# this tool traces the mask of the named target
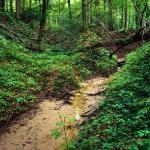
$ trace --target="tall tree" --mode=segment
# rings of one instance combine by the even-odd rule
[[[86,0],[82,0],[82,27],[84,31],[86,27],[85,28],[86,24]]]
[[[5,0],[0,0],[0,10],[4,12],[5,10]]]
[[[92,1],[91,0],[87,0],[87,19],[86,19],[89,25],[90,24],[92,23]]]
[[[109,30],[112,31],[113,29],[113,9],[112,0],[108,0],[108,22]]]
[[[25,11],[26,1],[27,0],[23,0],[22,4],[22,8],[24,12]]]
[[[106,21],[106,19],[105,21],[106,15],[105,11],[106,13],[106,0],[103,0],[103,9],[104,15],[103,13],[104,19],[104,25]]]
[[[132,2],[134,6],[135,11],[135,15],[136,29],[138,29],[142,28],[143,24],[144,15],[148,7],[148,0],[142,1],[136,0],[132,0]]]
[[[68,0],[68,5],[69,13],[69,17],[72,21],[72,13],[71,6],[71,2],[72,1]]]
[[[21,19],[22,15],[22,0],[16,0],[16,17],[17,19]]]
[[[101,0],[95,0],[95,16],[98,16],[99,15],[100,7],[99,9],[100,1]]]
[[[125,33],[128,29],[128,0],[125,0],[124,16],[125,16],[124,19],[124,25]]]
[[[41,43],[41,41],[43,37],[45,34],[46,25],[47,17],[47,12],[48,4],[48,0],[43,0],[42,10],[40,24],[39,35],[38,40],[40,45]]]
[[[5,8],[8,13],[8,9],[9,1],[8,0],[5,0],[5,7],[7,8]]]
[[[12,15],[13,11],[13,0],[10,0],[10,12]]]

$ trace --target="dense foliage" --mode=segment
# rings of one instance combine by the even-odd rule
[[[99,111],[96,117],[84,126],[82,128],[80,132],[79,137],[77,144],[77,149],[88,149],[92,150],[105,149],[120,149],[139,150],[137,149],[144,150],[149,150],[150,146],[150,117],[149,119],[150,113],[150,73],[149,75],[150,67],[150,43],[146,43],[140,48],[139,48],[134,52],[130,54],[127,58],[127,63],[122,69],[122,70],[113,76],[107,88],[106,97],[106,101],[102,104],[100,104]]]
[[[104,49],[100,49],[95,52],[95,55],[90,56],[88,53],[78,51],[78,52],[67,53],[62,49],[58,46],[50,45],[45,52],[41,53],[32,52],[15,42],[9,41],[5,39],[0,39],[0,113],[0,121],[5,120],[9,118],[13,113],[25,110],[35,102],[37,93],[39,93],[41,90],[45,91],[45,96],[49,96],[62,97],[67,93],[79,87],[79,80],[87,79],[92,75],[98,72],[107,71],[108,73],[116,67],[115,59],[113,60],[109,59],[109,54],[108,50]],[[98,65],[100,61],[105,64],[107,64],[105,69]],[[94,56],[95,56],[95,62],[92,61]]]
[[[21,20],[29,24],[31,28],[40,30],[39,36],[36,38],[40,40],[40,39],[45,34],[41,32],[47,29],[52,30],[56,28],[62,29],[63,28],[67,29],[67,31],[76,32],[82,31],[92,27],[94,29],[100,33],[98,34],[102,34],[101,31],[104,32],[103,30],[107,29],[110,31],[121,31],[126,32],[139,29],[148,25],[149,24],[150,8],[150,0],[123,0],[125,1],[119,0],[62,0],[38,0],[40,1],[34,0],[1,0],[0,5],[0,13],[2,14],[6,13],[12,16],[15,16],[16,20]],[[7,21],[6,16],[1,19]]]

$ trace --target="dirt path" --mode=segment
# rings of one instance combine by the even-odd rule
[[[63,102],[59,101],[51,100],[44,100],[39,103],[39,107],[35,115],[22,115],[21,119],[14,124],[9,128],[9,132],[6,133],[0,136],[0,150],[53,150],[58,149],[63,150],[63,147],[59,145],[64,141],[60,139],[56,141],[51,137],[50,136],[50,131],[55,128],[56,128],[56,123],[60,121],[58,113],[66,116],[70,116],[74,117],[78,120],[80,121],[84,118],[80,117],[82,116],[89,112],[89,111],[98,107],[98,103],[103,97],[98,94],[104,90],[104,84],[106,80],[107,79],[102,77],[98,77],[81,84],[81,86],[82,86],[80,90],[74,93],[74,95],[71,99],[72,101],[72,105],[63,105]]]

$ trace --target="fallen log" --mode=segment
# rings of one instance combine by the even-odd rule
[[[119,47],[114,51],[112,53],[111,51],[110,58],[115,54],[121,50],[124,46],[137,42],[144,41],[148,41],[150,38],[150,28],[149,30],[145,32],[145,30],[146,29],[142,28],[140,29],[135,33],[129,37],[125,39],[116,41],[116,42],[113,43]]]
[[[109,48],[111,53],[110,54],[110,58],[124,47],[124,46],[134,43],[134,42],[147,41],[150,39],[150,29],[146,30],[145,28],[142,28],[140,29],[136,32],[126,38],[116,39],[112,40],[100,41],[100,42],[90,46],[83,48],[86,50],[91,49],[95,49],[100,47],[104,47]],[[112,52],[111,50],[111,46],[117,46],[116,50]]]

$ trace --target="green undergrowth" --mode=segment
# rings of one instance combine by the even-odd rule
[[[6,120],[12,116],[16,113],[21,112],[27,109],[35,103],[37,99],[37,95],[43,91],[44,96],[48,96],[63,97],[67,93],[76,89],[79,88],[79,81],[84,80],[90,77],[98,72],[102,72],[103,68],[99,65],[101,61],[103,64],[109,62],[111,67],[107,67],[108,72],[113,69],[111,64],[113,61],[113,68],[117,67],[116,66],[115,59],[111,60],[108,59],[109,53],[106,49],[97,50],[93,63],[92,59],[94,59],[88,55],[89,52],[67,52],[59,46],[55,45],[49,46],[45,51],[40,53],[36,52],[32,52],[32,51],[25,48],[16,42],[11,41],[1,38],[0,41],[0,121]]]
[[[110,150],[114,149],[137,150],[150,150],[150,42],[145,44],[134,52],[128,55],[126,65],[116,74],[112,77],[110,82],[108,85],[106,93],[106,100],[100,105],[99,110],[96,116],[92,119],[84,126],[82,126],[77,142],[75,143],[76,149],[87,150]]]

